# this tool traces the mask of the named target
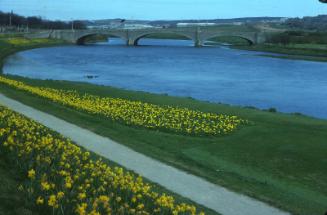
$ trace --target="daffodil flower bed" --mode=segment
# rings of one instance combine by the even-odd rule
[[[230,133],[235,130],[241,125],[248,122],[235,116],[231,116],[219,114],[201,112],[184,108],[156,105],[138,101],[132,101],[124,99],[97,96],[88,94],[81,95],[74,91],[68,91],[42,87],[31,86],[19,81],[13,80],[0,76],[0,82],[50,100],[79,110],[85,111],[89,113],[102,115],[112,120],[128,125],[138,126],[147,128],[186,134],[199,135],[218,135]]]
[[[82,215],[89,214],[95,215],[106,214],[150,214],[204,214],[198,213],[195,207],[187,204],[176,204],[174,198],[165,194],[161,194],[154,192],[152,187],[143,181],[141,177],[125,171],[121,168],[111,168],[100,159],[96,160],[90,158],[90,153],[82,149],[68,140],[52,131],[40,124],[10,110],[4,107],[0,106],[0,150],[1,156],[5,156],[16,168],[26,174],[26,182],[20,188],[25,191],[29,202],[33,202],[38,211],[42,214],[78,214]]]

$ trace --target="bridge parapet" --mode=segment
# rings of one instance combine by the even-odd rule
[[[50,38],[62,39],[68,41],[78,44],[83,44],[84,40],[88,37],[92,35],[106,35],[111,36],[118,37],[126,41],[126,45],[137,45],[138,41],[142,38],[150,34],[174,34],[183,36],[193,41],[195,46],[201,46],[207,41],[212,38],[216,37],[227,36],[240,37],[247,40],[252,44],[264,43],[266,39],[266,34],[259,32],[253,32],[231,31],[214,30],[195,28],[172,28],[160,29],[152,28],[150,29],[138,29],[132,30],[116,29],[102,29],[72,30],[54,30],[49,33]]]

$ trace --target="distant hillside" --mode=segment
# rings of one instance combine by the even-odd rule
[[[225,19],[211,19],[195,20],[189,19],[191,20],[166,20],[150,21],[149,23],[154,25],[158,25],[167,24],[175,25],[178,23],[214,23],[221,24],[226,23],[226,24],[230,23],[230,24],[238,22],[243,23],[251,23],[270,22],[281,22],[285,19],[282,17],[249,17],[245,18],[241,18]]]
[[[187,20],[159,20],[155,21],[143,20],[136,20],[114,19],[95,20],[91,21],[85,21],[86,26],[119,26],[120,22],[129,25],[140,25],[161,26],[175,26],[179,23],[206,23],[223,24],[244,23],[262,23],[277,22],[281,22],[285,21],[285,18],[281,17],[247,17],[249,18],[245,18],[223,19],[213,19],[191,20],[193,19]]]
[[[313,30],[318,31],[327,31],[327,15],[320,15],[318,16],[312,17],[296,18],[292,18],[287,20],[284,24],[285,25],[290,28],[297,29]]]

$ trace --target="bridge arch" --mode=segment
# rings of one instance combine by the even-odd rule
[[[216,35],[211,35],[203,38],[202,41],[203,45],[206,41],[207,42],[215,38],[222,38],[226,37],[233,38],[237,38],[241,39],[245,41],[250,45],[252,45],[256,44],[255,37],[256,36],[250,36],[238,34],[218,34]]]
[[[88,33],[83,35],[79,35],[76,39],[76,44],[79,45],[84,45],[87,38],[91,38],[89,37],[100,35],[108,37],[108,38],[113,37],[119,38],[123,40],[124,41],[126,41],[126,38],[121,35],[113,33],[104,33],[94,32],[92,33]]]
[[[189,40],[193,42],[194,42],[194,38],[190,35],[178,32],[168,31],[164,32],[148,32],[140,34],[134,37],[133,41],[133,45],[137,46],[140,40],[147,37],[147,36],[154,35],[159,35],[157,34],[164,35],[174,35],[180,37],[180,39],[184,39]],[[168,37],[165,39],[169,39]],[[173,37],[172,39],[174,39]]]

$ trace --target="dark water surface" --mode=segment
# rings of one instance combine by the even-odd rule
[[[267,108],[274,107],[283,112],[298,112],[321,118],[327,118],[327,63],[270,58],[258,56],[259,52],[254,52],[235,50],[224,47],[213,47],[193,48],[191,42],[186,41],[144,39],[139,42],[141,46],[135,47],[128,47],[121,45],[119,40],[111,40],[109,44],[103,43],[95,45],[54,47],[30,50],[18,53],[8,58],[4,67],[4,72],[33,78],[80,81],[123,88],[133,90],[139,90],[157,93],[164,93],[177,96],[192,97],[197,99],[246,106],[254,106],[260,108]],[[97,76],[97,78],[89,79],[85,76]]]

